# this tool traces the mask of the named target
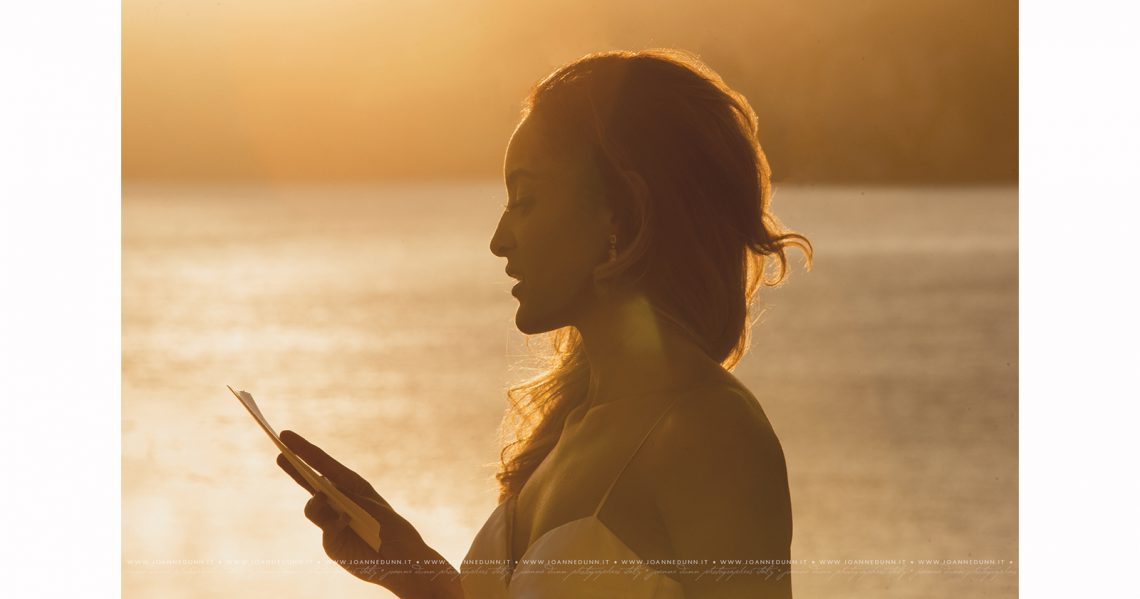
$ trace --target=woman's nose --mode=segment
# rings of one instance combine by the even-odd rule
[[[507,252],[513,247],[514,243],[513,237],[507,229],[505,225],[506,213],[501,218],[491,239],[490,244],[490,251],[495,255],[501,257],[505,257]]]

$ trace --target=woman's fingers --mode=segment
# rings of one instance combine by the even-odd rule
[[[277,465],[291,477],[298,485],[307,490],[310,494],[314,494],[316,491],[287,459],[284,454],[279,454],[276,460]]]
[[[331,533],[337,532],[347,524],[348,518],[333,508],[324,494],[317,492],[306,504],[304,510],[305,516],[313,523],[326,532]]]
[[[281,441],[311,466],[343,490],[361,494],[374,494],[374,490],[366,480],[293,431],[284,430],[279,434]]]

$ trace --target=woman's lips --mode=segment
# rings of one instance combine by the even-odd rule
[[[520,281],[514,285],[511,290],[511,294],[517,296],[518,292],[519,289],[522,284],[522,282]]]

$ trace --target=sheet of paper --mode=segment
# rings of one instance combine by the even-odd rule
[[[380,527],[375,518],[354,501],[343,493],[325,477],[319,474],[283,443],[276,432],[267,421],[251,395],[245,391],[237,392],[227,385],[228,389],[233,393],[271,439],[278,449],[312,487],[322,492],[328,497],[333,508],[349,517],[349,527],[376,552],[380,549]]]

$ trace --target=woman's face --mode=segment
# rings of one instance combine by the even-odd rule
[[[507,258],[507,273],[520,281],[511,292],[520,301],[515,323],[522,333],[536,334],[572,324],[597,301],[594,293],[593,269],[608,258],[608,238],[613,228],[611,215],[603,196],[595,167],[583,153],[549,147],[540,122],[530,116],[518,125],[508,145],[504,167],[508,204],[491,239],[490,248],[495,255]]]

